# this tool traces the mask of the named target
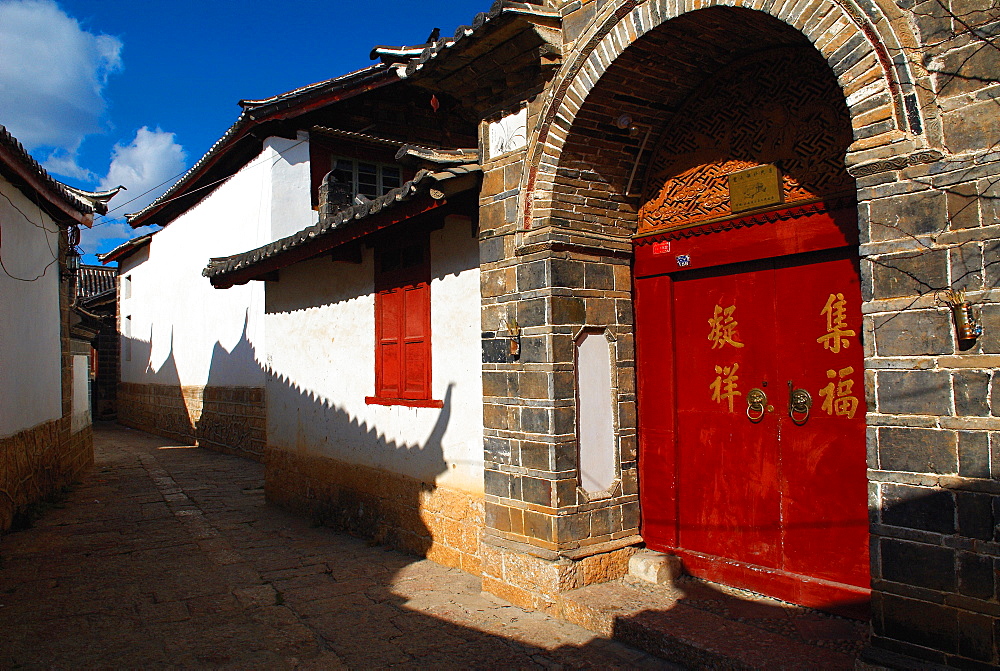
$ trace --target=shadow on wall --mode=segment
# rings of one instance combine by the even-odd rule
[[[168,356],[156,370],[151,367],[153,346],[152,335],[148,341],[122,335],[123,371],[139,362],[144,362],[143,383],[122,382],[119,387],[118,420],[121,424],[185,442],[193,442],[194,424],[188,411],[179,381],[179,376],[173,351],[173,333],[171,332]]]
[[[449,385],[432,429],[423,442],[402,443],[387,439],[377,426],[362,421],[313,392],[303,390],[286,378],[269,372],[268,396],[279,399],[284,406],[297,408],[299,423],[315,422],[342,445],[349,442],[359,447],[355,452],[367,452],[368,463],[396,463],[419,471],[419,477],[409,477],[381,468],[318,455],[324,445],[310,445],[303,437],[293,450],[269,449],[265,457],[267,500],[309,517],[317,523],[422,556],[428,556],[433,546],[447,540],[436,537],[427,522],[444,521],[450,511],[435,506],[436,478],[448,470],[443,452],[442,439],[452,417],[453,387]],[[477,539],[469,541],[468,554],[478,554]],[[449,545],[460,544],[448,538]],[[453,518],[454,522],[473,522]],[[452,565],[461,563],[444,561]]]
[[[423,442],[401,443],[387,439],[380,429],[347,413],[328,399],[295,385],[290,379],[260,366],[253,346],[247,339],[246,322],[240,340],[231,351],[215,343],[206,389],[180,386],[171,337],[171,348],[163,364],[154,370],[147,362],[145,385],[124,384],[119,421],[124,425],[225,453],[265,462],[267,499],[322,524],[426,557],[436,540],[423,518],[428,515],[458,523],[475,523],[481,513],[471,513],[472,520],[461,519],[470,513],[459,502],[437,509],[433,503],[436,477],[447,470],[441,443],[452,417],[453,384],[448,387],[434,425]],[[279,449],[265,451],[267,420],[263,402],[264,389],[227,386],[234,372],[241,371],[244,376],[250,362],[266,382],[267,389],[277,405],[295,409],[298,421],[323,427],[326,437],[336,436],[338,441],[355,445],[354,452],[369,462],[406,465],[420,477],[406,477],[378,467],[320,456],[316,451],[331,444],[309,445],[303,438],[293,452]],[[150,361],[152,342],[130,339],[133,361]],[[471,555],[478,555],[478,536],[450,540]],[[455,532],[467,537],[471,532]],[[454,557],[452,565],[462,565]]]
[[[266,438],[266,417],[263,387],[265,376],[256,360],[256,350],[247,337],[249,316],[246,312],[239,340],[233,348],[227,349],[219,342],[214,343],[205,386],[182,386],[175,356],[174,333],[171,329],[167,354],[160,365],[153,367],[154,355],[157,360],[162,347],[150,337],[150,341],[122,336],[122,351],[128,354],[132,363],[123,360],[123,369],[136,365],[143,365],[142,383],[122,382],[119,420],[122,424],[193,444],[197,443],[214,450],[262,460]],[[258,379],[257,385],[248,385],[247,380]]]

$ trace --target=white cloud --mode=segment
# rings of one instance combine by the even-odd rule
[[[92,182],[96,181],[97,177],[93,172],[78,165],[75,155],[71,154],[64,150],[56,150],[43,162],[43,168],[47,171],[61,176],[83,181],[88,182]]]
[[[118,213],[135,212],[142,209],[165,191],[185,169],[187,156],[182,146],[175,141],[175,134],[157,129],[152,131],[144,126],[138,130],[133,141],[127,145],[117,144],[114,148],[108,174],[100,182],[99,189],[110,189],[120,185],[125,186],[127,190],[119,194],[110,204]],[[116,209],[126,201],[132,201],[120,209]]]
[[[51,164],[70,176],[87,172],[75,164],[75,154],[84,136],[101,131],[107,104],[103,92],[109,75],[121,69],[122,42],[116,37],[88,32],[51,0],[0,0],[0,122],[30,150],[41,147],[59,150]]]
[[[141,210],[169,188],[186,166],[186,153],[181,145],[176,143],[174,134],[157,129],[152,131],[145,127],[141,127],[132,142],[127,145],[117,144],[113,150],[111,163],[107,176],[100,180],[99,189],[110,189],[120,185],[127,187],[110,201],[111,211],[107,217],[98,217],[92,229],[82,231],[81,248],[88,254],[105,253],[126,240],[140,236],[158,228],[154,227],[131,228],[123,219],[125,213]]]

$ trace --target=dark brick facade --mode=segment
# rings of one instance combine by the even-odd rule
[[[739,49],[801,45],[823,56],[846,98],[853,140],[845,164],[856,183],[862,275],[872,550],[873,661],[901,654],[953,666],[997,665],[1000,540],[997,533],[1000,426],[998,239],[997,86],[996,14],[973,2],[896,4],[887,15],[873,5],[862,11],[823,0],[797,3],[748,2],[745,9],[715,8],[691,12],[669,0],[555,1],[563,16],[563,63],[541,97],[528,101],[528,148],[484,163],[481,221],[486,480],[485,588],[524,602],[546,605],[526,594],[578,586],[564,563],[638,541],[635,368],[630,265],[631,243],[655,146],[684,97],[727,68]],[[608,499],[587,501],[578,484],[573,341],[582,328],[606,329],[615,347],[616,428],[620,488]],[[943,291],[965,289],[984,330],[976,342],[958,342]],[[489,567],[517,554],[554,563],[550,582],[522,580]],[[519,328],[520,356],[509,355],[512,322]]]

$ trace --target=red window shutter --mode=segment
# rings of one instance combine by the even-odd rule
[[[429,266],[427,238],[403,246],[397,245],[379,250],[376,274],[376,397],[385,399],[426,400],[431,399],[431,343]]]
[[[376,365],[376,396],[388,398],[400,398],[402,390],[401,377],[401,367],[403,359],[401,325],[403,321],[403,292],[397,288],[378,292],[376,296],[376,336],[377,342]]]
[[[426,281],[403,289],[404,300],[403,367],[403,389],[400,397],[410,399],[430,399],[430,288]]]

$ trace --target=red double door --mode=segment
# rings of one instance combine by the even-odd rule
[[[789,245],[779,223],[772,230],[749,233],[749,244],[741,246],[739,232],[709,235],[694,242],[675,241],[663,260],[638,254],[636,283],[643,535],[649,547],[681,554],[687,569],[695,575],[810,606],[857,613],[867,597],[869,582],[864,376],[858,264],[850,246],[802,253],[802,248],[825,246],[814,241]],[[760,260],[730,262],[753,245],[753,236],[778,236],[769,249],[798,252]],[[825,214],[811,223],[830,226],[833,220]],[[830,240],[837,243],[839,230],[834,226]]]

